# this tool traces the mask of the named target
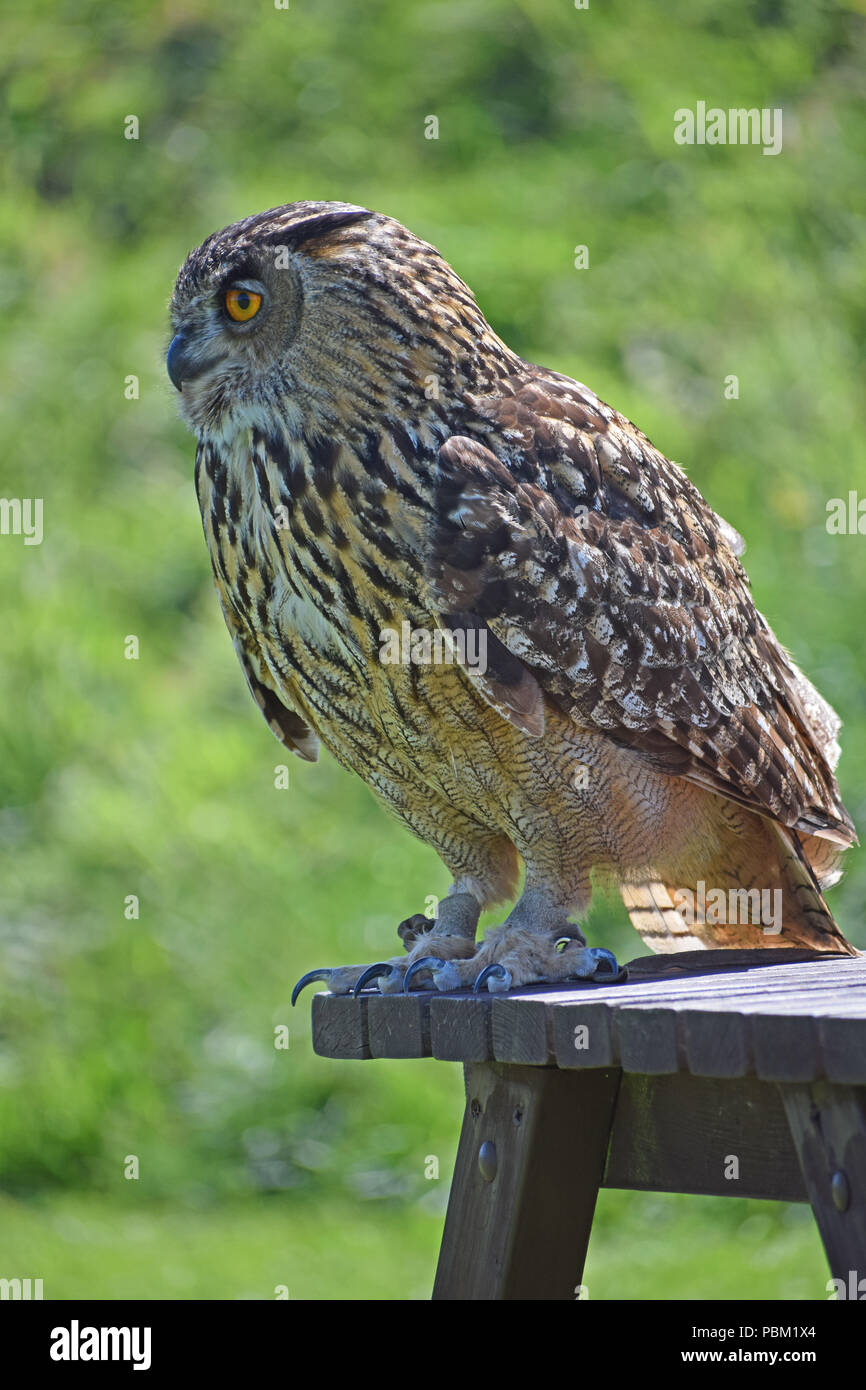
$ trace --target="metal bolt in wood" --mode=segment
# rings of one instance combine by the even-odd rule
[[[484,1141],[480,1147],[478,1157],[479,1170],[484,1181],[492,1182],[496,1176],[498,1164],[495,1144],[490,1141]]]

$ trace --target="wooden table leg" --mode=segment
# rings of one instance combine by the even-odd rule
[[[838,1297],[866,1299],[866,1088],[818,1083],[808,1084],[781,1084],[780,1089],[813,1210],[834,1279],[843,1281]]]
[[[484,1063],[465,1066],[467,1101],[433,1295],[434,1299],[469,1300],[517,1299],[574,1300],[580,1284],[598,1190],[603,1172],[621,1072],[616,1067],[569,1072],[552,1068]]]

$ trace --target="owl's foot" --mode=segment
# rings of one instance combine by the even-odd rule
[[[476,993],[485,987],[491,992],[500,993],[534,983],[557,983],[574,979],[584,979],[611,984],[626,977],[614,956],[602,948],[588,948],[579,927],[569,921],[561,899],[556,892],[536,883],[527,886],[504,924],[490,929],[478,950],[470,959],[449,960],[442,964],[423,962],[430,971],[436,988],[443,991],[471,987]],[[404,988],[408,988],[415,973],[422,970],[420,951],[416,949],[416,960],[404,974]]]
[[[607,984],[623,980],[626,974],[610,951],[603,948],[588,948],[577,928],[568,923],[560,931],[541,934],[506,923],[490,930],[480,948],[471,958],[440,961],[419,956],[404,973],[403,988],[408,991],[415,974],[428,969],[436,988],[442,992],[471,987],[476,993],[485,987],[492,993],[500,993],[532,983],[556,983],[574,979],[584,979]]]
[[[420,939],[429,936],[436,924],[435,919],[428,917],[424,914],[415,914],[400,923],[397,929],[397,933],[407,952],[411,951]]]
[[[473,958],[475,951],[474,941],[459,937],[435,936],[431,933],[420,941],[408,956],[398,957],[368,965],[314,969],[300,978],[293,989],[292,1005],[306,985],[315,981],[324,981],[332,994],[358,994],[367,987],[383,994],[399,993],[404,987],[407,976],[412,980],[422,968],[425,972],[430,969],[430,962],[445,965],[459,958]]]
[[[471,959],[475,952],[475,931],[480,911],[477,901],[470,894],[456,893],[442,898],[436,919],[429,919],[419,913],[404,920],[398,928],[398,933],[409,955],[367,965],[315,969],[302,976],[295,985],[292,995],[293,1006],[303,987],[315,981],[325,982],[332,993],[357,995],[366,987],[373,987],[383,994],[398,993],[403,989],[406,976],[411,969],[410,981],[420,973],[425,977],[417,963],[422,958],[445,964],[457,959]]]
[[[395,981],[394,992],[400,988],[402,976],[398,969],[401,962],[395,960],[388,962],[381,962],[372,966],[360,965],[345,967],[322,967],[311,970],[298,979],[292,991],[291,1002],[294,1007],[302,990],[311,983],[320,981],[326,984],[331,993],[339,995],[358,993],[371,978],[371,971],[375,973],[377,980],[381,974],[383,980],[393,973]]]
[[[534,938],[530,943],[516,939],[517,933],[511,932],[488,951],[488,936],[472,964],[481,966],[473,982],[473,991],[477,993],[485,987],[492,993],[501,993],[530,984],[539,983],[553,984],[575,980],[586,980],[598,984],[622,983],[627,977],[627,969],[620,966],[612,952],[603,947],[587,947],[581,937],[565,934],[552,939]]]

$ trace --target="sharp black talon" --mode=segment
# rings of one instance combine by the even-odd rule
[[[420,958],[412,963],[407,970],[404,976],[402,989],[404,993],[409,993],[410,982],[414,975],[424,969],[431,969],[441,966],[443,962],[438,958],[428,956]]]
[[[306,973],[297,982],[294,987],[291,998],[291,1003],[293,1007],[301,991],[311,982],[321,980],[325,981],[329,980],[333,972],[331,968],[319,968]]]
[[[607,965],[609,973],[602,971],[597,971],[594,977],[598,982],[606,984],[624,981],[628,976],[627,966],[620,966],[612,952],[604,948],[590,948],[590,953],[599,963]]]
[[[511,987],[512,978],[511,974],[500,962],[494,962],[483,969],[476,978],[473,984],[473,992],[479,993],[484,983],[492,976],[506,981],[504,989],[507,990]]]
[[[392,972],[393,967],[384,962],[381,962],[370,965],[361,975],[356,983],[352,992],[356,999],[364,987],[372,980],[382,978]]]

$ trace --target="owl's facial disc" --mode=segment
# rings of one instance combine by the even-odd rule
[[[251,426],[273,408],[277,383],[284,371],[288,351],[297,334],[303,297],[295,268],[274,268],[272,256],[247,254],[241,258],[228,256],[218,268],[206,264],[187,279],[172,305],[173,337],[166,356],[167,373],[179,393],[180,415],[195,433],[219,434],[225,439]]]
[[[212,302],[201,305],[192,325],[183,325],[173,338],[166,357],[166,366],[170,379],[178,391],[183,392],[184,383],[193,382],[221,364],[230,353],[234,339],[260,327],[260,321],[266,319],[269,299],[265,285],[257,279],[245,277],[225,282],[210,298]]]

